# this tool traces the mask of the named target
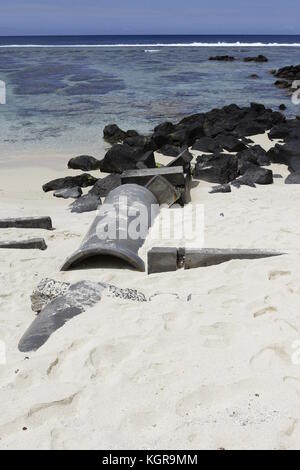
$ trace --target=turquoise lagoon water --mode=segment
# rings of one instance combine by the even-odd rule
[[[134,128],[141,132],[150,132],[154,126],[164,120],[179,121],[184,115],[205,111],[231,103],[246,105],[253,101],[260,102],[275,109],[282,103],[286,103],[288,116],[300,115],[300,109],[291,103],[290,97],[283,91],[276,88],[270,70],[300,62],[300,36],[264,36],[137,36],[115,37],[100,36],[96,37],[52,37],[0,38],[0,79],[6,83],[6,105],[0,105],[0,161],[11,161],[18,156],[44,158],[49,154],[71,156],[86,153],[101,158],[107,146],[102,139],[102,130],[107,123],[115,122],[125,129]],[[261,64],[238,61],[231,63],[208,61],[211,55],[229,54],[241,59],[246,56],[261,54],[268,56],[269,62]],[[259,80],[250,79],[250,74],[258,74]]]

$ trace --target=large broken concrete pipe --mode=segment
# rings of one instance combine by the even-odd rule
[[[100,208],[97,216],[90,228],[79,249],[68,258],[62,266],[61,270],[66,270],[84,260],[97,256],[109,256],[123,260],[139,271],[145,271],[144,261],[138,255],[138,251],[144,242],[152,222],[159,209],[158,201],[152,192],[146,188],[135,184],[125,184],[111,191]],[[142,226],[138,228],[138,221]]]

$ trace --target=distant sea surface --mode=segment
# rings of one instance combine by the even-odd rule
[[[164,120],[178,121],[185,115],[205,111],[232,103],[247,105],[252,101],[260,102],[276,110],[281,103],[286,104],[288,116],[300,115],[300,108],[292,104],[289,96],[283,91],[276,88],[270,70],[299,63],[300,36],[183,36],[102,36],[0,37],[0,80],[6,83],[6,105],[0,105],[0,161],[12,160],[17,156],[46,158],[49,153],[69,157],[84,153],[101,158],[104,154],[106,145],[102,139],[102,130],[107,123],[115,122],[125,129],[136,129],[141,132],[150,132],[154,126]],[[260,54],[267,55],[268,63],[244,63],[241,59],[231,63],[210,61],[209,56],[230,54],[239,59]],[[259,75],[257,80],[249,77],[253,74]]]

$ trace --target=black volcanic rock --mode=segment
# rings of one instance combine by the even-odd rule
[[[138,135],[137,136],[129,137],[126,138],[123,143],[130,146],[131,147],[139,148],[144,152],[146,152],[150,150],[155,150],[156,148],[153,144],[153,142],[150,137],[146,136]]]
[[[158,152],[163,155],[172,157],[176,157],[180,154],[181,150],[180,147],[179,147],[172,145],[166,145],[159,149]]]
[[[195,166],[194,175],[193,175],[195,179],[201,179],[213,183],[225,184],[235,179],[238,175],[238,160],[235,155],[223,154],[217,154],[213,155],[203,155],[197,158],[197,162]]]
[[[292,119],[294,120],[286,120],[286,122],[279,124],[275,125],[271,130],[268,136],[272,139],[284,139],[286,142],[296,140],[300,140],[300,121],[296,119]]]
[[[115,144],[106,154],[104,158],[101,162],[101,171],[108,173],[121,173],[126,170],[135,169],[139,168],[137,164],[140,160],[146,167],[151,168],[155,168],[155,162],[153,152],[149,152],[145,154],[143,149],[139,148],[132,147],[126,144]]]
[[[300,171],[299,171],[289,174],[285,181],[285,184],[300,184]]]
[[[246,145],[235,137],[231,135],[219,134],[215,139],[216,141],[221,147],[229,152],[238,152],[246,149],[247,147]]]
[[[297,66],[287,66],[279,69],[274,72],[272,74],[278,78],[284,79],[290,81],[296,80],[300,80],[300,65],[295,65]]]
[[[267,152],[268,156],[273,163],[278,163],[287,165],[292,172],[300,171],[300,141],[296,140],[295,141],[291,141],[284,145],[277,144]]]
[[[210,191],[209,192],[210,194],[221,193],[227,193],[231,192],[231,186],[228,184],[223,184],[225,185],[220,185],[212,187]]]
[[[291,130],[288,125],[284,123],[285,124],[280,124],[273,127],[272,128],[269,133],[269,137],[271,140],[274,139],[284,139],[289,135]]]
[[[84,171],[91,171],[100,169],[100,161],[95,158],[91,156],[84,155],[80,155],[82,156],[75,157],[69,160],[68,164],[68,168],[74,169],[78,169]]]
[[[97,210],[99,205],[101,205],[101,199],[97,195],[88,193],[90,194],[88,194],[83,196],[75,200],[70,206],[71,212],[74,213],[80,213],[89,212]]]
[[[231,183],[234,187],[239,187],[242,185],[246,185],[254,188],[256,184],[263,185],[273,184],[273,172],[267,169],[259,167],[256,165],[250,164],[249,168],[245,172],[243,175]]]
[[[300,85],[294,87],[294,82],[299,81],[300,79],[300,65],[295,65],[297,66],[287,66],[279,69],[272,72],[274,76],[278,78],[280,80],[278,80],[273,84],[279,88],[284,89],[288,89],[292,91],[295,90],[300,87]]]
[[[90,189],[89,194],[91,194],[95,195],[99,197],[106,197],[109,193],[112,190],[121,185],[121,178],[120,174],[114,173],[112,173],[101,179],[98,179],[94,186]]]
[[[80,187],[84,187],[93,186],[98,180],[92,176],[85,173],[77,176],[70,176],[53,180],[43,185],[43,191],[45,192],[62,189],[69,188]]]
[[[192,150],[200,151],[210,153],[214,153],[222,150],[222,148],[218,142],[214,139],[210,137],[203,137],[195,141],[194,145],[192,146]]]
[[[121,129],[115,124],[106,125],[103,131],[103,138],[108,142],[112,144],[115,143],[123,141],[126,137],[126,132]]]
[[[253,164],[260,166],[266,166],[270,165],[270,160],[268,156],[266,151],[259,145],[255,145],[244,150],[238,153],[237,154],[239,170],[240,174],[244,173],[248,167],[248,163]]]
[[[231,62],[235,60],[235,57],[227,55],[219,55],[217,56],[213,56],[209,57],[209,60],[212,61],[220,61]]]
[[[155,127],[153,134],[148,136],[143,136],[138,134],[134,131],[124,131],[115,125],[106,126],[104,133],[106,139],[112,143],[121,141],[127,146],[122,149],[125,159],[128,158],[132,160],[132,154],[129,158],[129,152],[128,147],[131,147],[134,152],[141,154],[151,150],[156,151],[165,148],[188,146],[193,146],[197,140],[200,140],[205,137],[215,138],[220,135],[225,135],[227,139],[231,138],[231,142],[222,148],[234,148],[239,152],[242,148],[242,144],[236,142],[232,143],[234,138],[242,139],[250,135],[261,134],[269,130],[277,124],[284,123],[286,119],[281,113],[266,109],[264,105],[256,103],[251,103],[250,107],[240,107],[235,104],[228,105],[220,109],[213,109],[206,113],[200,113],[185,117],[175,124],[171,122],[167,121]],[[117,148],[120,153],[120,147],[113,146],[111,150],[115,153]]]
[[[291,86],[290,82],[286,80],[278,80],[274,82],[274,85],[279,88],[282,89],[289,89]]]
[[[235,129],[235,133],[240,137],[245,136],[249,136],[253,135],[264,134],[266,130],[266,126],[263,125],[258,123],[254,120],[249,120],[245,119],[240,121],[240,122]]]
[[[154,133],[160,134],[163,135],[167,135],[175,131],[175,127],[173,123],[168,121],[167,121],[165,122],[164,122],[154,128]]]
[[[105,127],[103,131],[103,138],[108,142],[112,144],[119,143],[117,142],[122,142],[128,137],[133,137],[138,135],[138,133],[134,130],[130,130],[126,132],[121,129],[115,124],[110,124],[106,126]]]
[[[246,57],[243,59],[245,63],[246,62],[250,62],[263,63],[268,62],[268,58],[263,55],[259,55],[255,57]]]

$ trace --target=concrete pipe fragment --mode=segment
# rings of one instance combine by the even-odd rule
[[[204,248],[202,249],[185,249],[184,268],[187,269],[217,265],[232,260],[258,259],[271,257],[283,255],[285,253],[278,252],[259,249],[228,249]]]
[[[147,235],[149,228],[159,210],[158,202],[153,193],[146,188],[135,184],[125,184],[111,191],[106,198],[104,203],[99,209],[97,216],[78,250],[74,253],[66,260],[61,269],[64,271],[89,258],[101,256],[110,256],[114,258],[118,258],[128,263],[134,268],[140,271],[145,271],[145,266],[143,261],[138,255],[138,251],[143,244]]]
[[[32,249],[46,250],[47,246],[45,240],[42,238],[34,238],[32,239],[25,240],[7,241],[1,241],[0,239],[0,249]]]
[[[52,225],[52,221],[50,217],[46,216],[47,217],[22,217],[18,218],[0,219],[0,228],[14,228],[35,229],[40,229],[51,230],[53,229]]]

